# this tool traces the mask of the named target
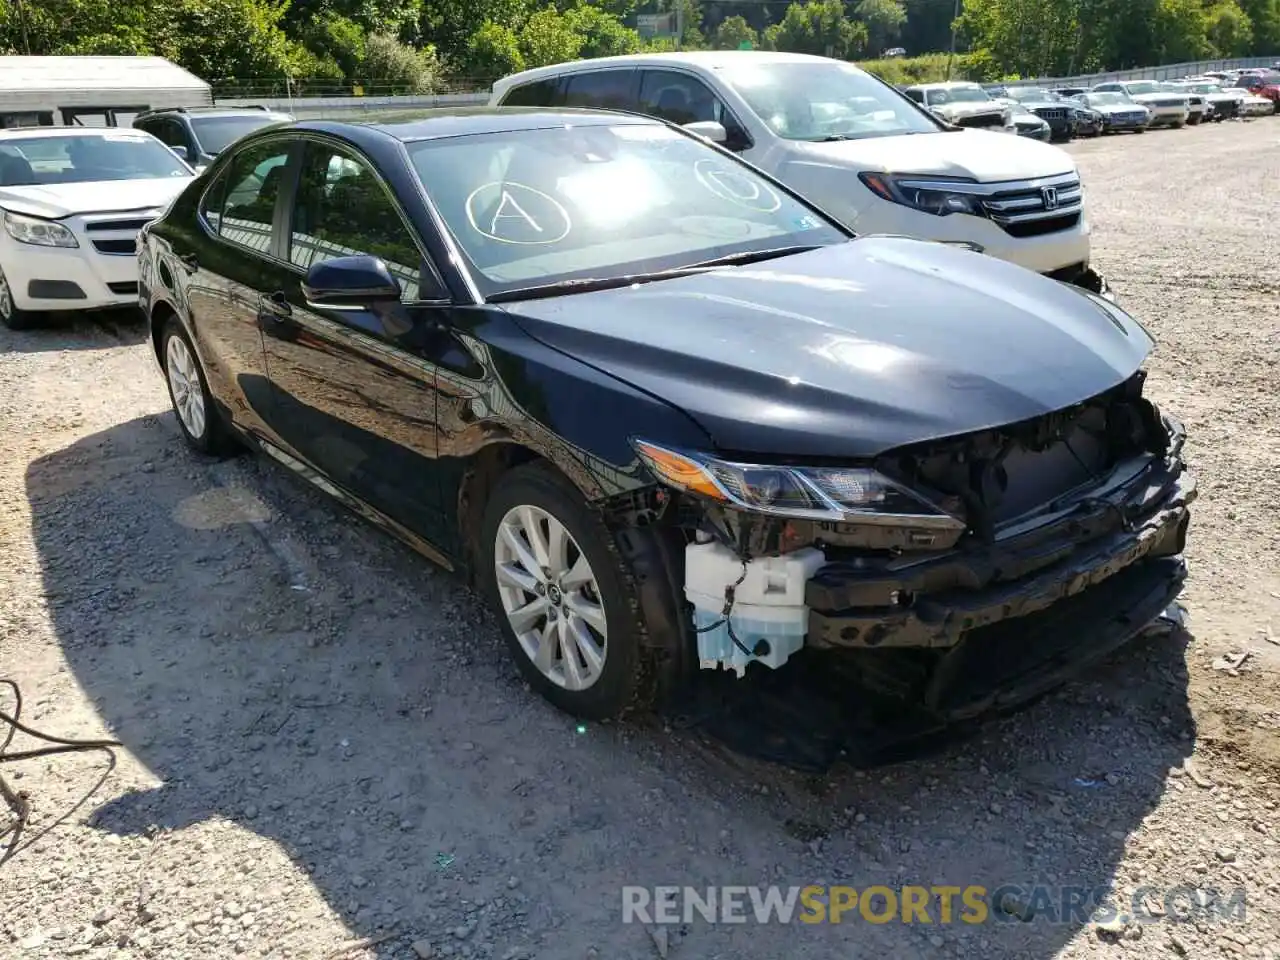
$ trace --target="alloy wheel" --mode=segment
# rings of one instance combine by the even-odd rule
[[[12,318],[14,313],[14,307],[12,294],[6,278],[2,270],[0,273],[0,316],[7,320]]]
[[[204,397],[197,364],[190,350],[182,337],[175,335],[169,338],[166,350],[166,368],[176,413],[191,437],[198,440],[204,436],[207,420]]]
[[[538,671],[556,685],[571,691],[583,691],[599,681],[607,653],[607,623],[597,580],[589,562],[565,526],[547,511],[531,505],[519,505],[509,510],[499,524],[494,549],[496,579],[503,610],[520,645]]]

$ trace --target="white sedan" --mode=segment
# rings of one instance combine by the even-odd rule
[[[1246,89],[1238,87],[1232,87],[1223,89],[1223,93],[1230,94],[1237,97],[1240,101],[1240,115],[1244,117],[1265,116],[1275,112],[1275,104],[1267,98],[1255,95]]]
[[[35,127],[0,132],[0,322],[14,330],[32,325],[42,313],[126,305],[137,303],[136,236],[144,224],[160,215],[196,173],[157,138],[135,129]]]

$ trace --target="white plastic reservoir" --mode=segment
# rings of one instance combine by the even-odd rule
[[[743,562],[732,550],[718,542],[689,544],[686,548],[685,595],[694,608],[694,625],[701,631],[697,636],[700,664],[703,669],[731,668],[742,678],[748,662],[757,660],[775,669],[784,664],[790,655],[803,647],[808,627],[808,608],[804,600],[806,582],[827,562],[822,551],[807,547],[781,556],[747,560],[745,577],[737,587],[729,621],[712,627],[724,619],[725,589],[743,576]],[[729,628],[749,652],[763,639],[769,651],[759,656],[744,652],[731,640]]]

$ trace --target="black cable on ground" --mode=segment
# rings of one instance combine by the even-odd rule
[[[0,764],[66,753],[93,751],[102,751],[108,754],[110,763],[104,776],[81,801],[47,830],[81,805],[103,781],[115,764],[113,748],[123,746],[119,741],[109,739],[89,740],[73,740],[50,735],[29,727],[20,720],[23,702],[20,688],[14,680],[0,677],[0,685],[9,688],[12,692],[14,701],[13,714],[0,710],[0,725],[6,725],[7,729],[0,744]],[[15,790],[0,775],[0,798],[12,813],[14,819],[12,823],[0,830],[0,840],[8,835],[8,841],[0,855],[0,867],[22,849],[19,845],[28,824],[31,811],[30,797],[26,791]],[[50,745],[22,751],[10,751],[9,748],[18,732]]]

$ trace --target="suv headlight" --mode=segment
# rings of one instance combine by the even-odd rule
[[[631,441],[639,456],[661,482],[684,492],[757,513],[805,519],[873,523],[903,523],[955,530],[964,530],[965,523],[872,469],[860,468],[830,468],[757,465],[726,461],[705,453],[676,450],[637,439]]]
[[[981,194],[975,191],[976,183],[970,180],[948,180],[911,175],[887,174],[863,172],[858,176],[866,186],[883,199],[934,215],[945,216],[955,213],[961,213],[985,217]]]
[[[4,226],[9,235],[20,243],[50,247],[75,248],[79,246],[75,237],[69,229],[61,224],[33,217],[13,213],[6,211],[3,216]]]

